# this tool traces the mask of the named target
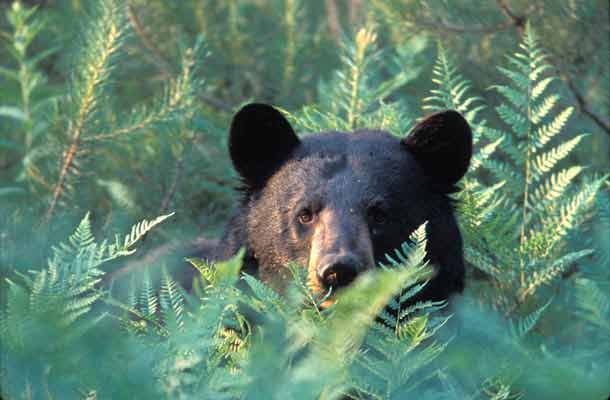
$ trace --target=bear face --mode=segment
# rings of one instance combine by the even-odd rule
[[[386,132],[375,130],[363,130],[350,133],[326,132],[299,139],[286,119],[269,105],[251,104],[241,109],[233,119],[229,142],[230,153],[235,168],[242,178],[243,198],[237,216],[230,225],[225,240],[246,248],[245,270],[257,270],[260,279],[280,290],[289,279],[286,264],[292,261],[308,269],[309,282],[314,291],[322,293],[348,285],[362,272],[374,268],[385,260],[385,255],[398,248],[419,225],[428,220],[428,256],[437,269],[437,275],[420,294],[420,298],[440,300],[462,290],[464,273],[461,239],[448,193],[455,191],[455,184],[466,171],[471,155],[472,138],[469,126],[456,111],[448,111],[431,116],[419,123],[406,138],[401,140]]]

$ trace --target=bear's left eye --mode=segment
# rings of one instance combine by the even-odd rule
[[[376,224],[380,225],[386,223],[388,219],[387,220],[387,215],[384,210],[377,206],[372,206],[368,211],[369,219]]]
[[[308,224],[312,222],[314,217],[312,211],[308,209],[304,209],[298,213],[298,221],[302,224]]]

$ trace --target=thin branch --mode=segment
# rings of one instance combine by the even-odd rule
[[[419,19],[409,21],[417,27],[421,27],[433,30],[461,33],[495,33],[507,30],[515,26],[521,36],[525,27],[525,24],[530,14],[538,9],[538,5],[533,5],[527,8],[523,14],[524,15],[518,15],[508,7],[506,0],[496,0],[502,12],[506,17],[507,21],[493,26],[476,26],[472,27],[468,26],[461,26],[448,24],[440,21],[427,21]]]
[[[509,29],[514,26],[513,22],[508,22],[492,26],[484,27],[467,27],[463,26],[451,25],[441,22],[437,21],[433,22],[423,21],[414,21],[414,24],[418,27],[428,28],[428,29],[452,32],[461,33],[494,33],[503,31]]]
[[[589,105],[583,95],[579,91],[574,83],[570,77],[566,74],[564,75],[564,79],[569,89],[572,93],[576,100],[578,105],[581,112],[586,115],[605,132],[610,136],[610,122],[606,120],[592,111]]]
[[[46,221],[50,222],[53,216],[56,207],[64,189],[68,174],[72,166],[80,144],[80,136],[82,131],[80,129],[74,132],[73,140],[63,160],[57,184],[54,189],[52,200],[46,215]]]
[[[529,12],[527,12],[523,15],[519,15],[515,14],[513,10],[512,11],[505,0],[496,0],[498,5],[503,13],[507,18],[510,21],[511,25],[514,25],[518,31],[520,36],[523,34],[525,28],[526,20],[527,22]]]
[[[172,78],[175,74],[174,68],[172,66],[163,55],[161,51],[155,46],[154,42],[147,33],[133,5],[131,3],[127,5],[127,14],[129,19],[136,34],[140,39],[144,45],[150,52],[152,56],[152,60],[162,74],[167,78]],[[230,113],[234,112],[234,107],[225,103],[218,99],[201,93],[198,97],[211,106]],[[116,134],[113,132],[112,137],[118,136],[123,133]]]
[[[176,160],[174,170],[174,174],[172,182],[167,192],[162,201],[158,215],[164,214],[168,207],[175,194],[178,185],[178,181],[181,175],[183,166],[184,156],[180,155]]]
[[[163,56],[147,33],[132,4],[130,2],[127,6],[127,16],[135,32],[147,49],[152,53],[154,61],[161,73],[167,77],[171,77],[173,74],[173,69],[171,65]]]

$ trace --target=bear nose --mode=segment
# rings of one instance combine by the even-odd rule
[[[320,282],[327,288],[333,287],[334,288],[340,288],[349,285],[357,276],[360,269],[359,264],[353,257],[341,257],[322,265],[317,271],[317,275]]]

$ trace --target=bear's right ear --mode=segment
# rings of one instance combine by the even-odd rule
[[[454,186],[467,171],[472,154],[472,134],[470,126],[461,114],[453,110],[445,110],[431,115],[419,122],[411,131],[407,137],[403,139],[402,143],[423,168],[424,172],[430,177],[433,183],[439,190],[447,192],[454,192],[458,189]]]
[[[300,141],[289,123],[279,111],[268,104],[252,103],[245,106],[236,113],[231,124],[229,142],[229,152],[234,167],[249,188],[260,188],[265,182],[289,157],[292,151],[299,145]]]

